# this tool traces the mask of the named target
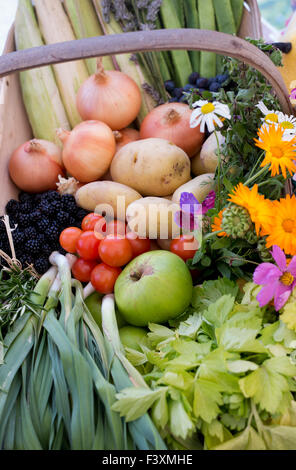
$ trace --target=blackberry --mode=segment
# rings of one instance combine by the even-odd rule
[[[46,243],[45,242],[42,246],[42,252],[43,254],[48,256],[52,253],[53,249],[50,244]]]
[[[57,223],[54,220],[45,231],[45,235],[48,240],[53,241],[58,240],[60,233],[60,231]]]
[[[70,217],[69,220],[69,227],[75,226],[76,220],[74,217]]]
[[[11,200],[7,203],[6,208],[6,212],[10,217],[10,215],[14,215],[18,213],[19,207],[19,202],[15,200]]]
[[[31,213],[31,218],[32,222],[37,222],[41,219],[42,215],[41,216],[41,211],[37,210],[36,210]]]
[[[58,192],[54,190],[51,190],[44,193],[43,193],[41,197],[42,201],[54,202],[55,201],[60,201],[61,197],[59,193]]]
[[[60,246],[58,250],[60,254],[65,255],[68,253],[66,250],[61,247]]]
[[[26,228],[30,227],[31,223],[31,219],[30,215],[26,214],[22,214],[18,217],[19,227],[21,230]]]
[[[57,213],[56,220],[59,224],[63,226],[68,224],[69,219],[70,217],[69,213],[61,210]]]
[[[42,248],[39,243],[36,239],[32,239],[27,241],[24,246],[25,252],[29,254],[38,254]]]
[[[24,202],[26,203],[21,203],[19,206],[19,212],[23,214],[31,214],[33,207],[33,205],[29,202]]]
[[[19,195],[19,201],[22,203],[28,202],[32,202],[34,200],[35,196],[36,195],[24,192],[21,192]]]
[[[188,81],[190,84],[195,85],[197,80],[200,78],[200,74],[198,72],[194,72],[189,76]]]
[[[50,209],[50,203],[47,201],[41,201],[38,206],[38,209],[41,211],[42,215],[49,215]]]
[[[15,247],[21,247],[24,243],[26,240],[25,234],[19,230],[16,230],[12,232],[13,240]]]
[[[52,210],[53,210],[55,214],[57,214],[63,209],[63,205],[61,199],[61,198],[58,200],[54,200],[51,204]]]
[[[82,209],[78,209],[77,214],[76,212],[76,217],[77,219],[82,221],[84,218],[85,217],[89,214],[89,211]]]
[[[62,199],[63,210],[64,210],[70,213],[75,213],[77,209],[76,201],[75,200],[74,196],[67,194],[65,195],[63,195],[61,199]]]
[[[23,256],[25,267],[26,265],[30,265],[34,264],[34,258],[33,256],[29,254],[27,254],[23,255]]]
[[[34,266],[36,270],[39,274],[43,274],[47,272],[50,267],[50,263],[47,257],[43,256],[41,257],[35,261]]]
[[[169,102],[173,103],[171,102],[178,102],[179,101],[178,98],[170,98],[169,101]]]
[[[25,240],[28,241],[35,238],[37,236],[37,232],[35,228],[33,227],[27,227],[23,232]]]
[[[50,220],[48,218],[44,217],[43,217],[36,224],[39,231],[39,232],[44,233],[50,225]]]

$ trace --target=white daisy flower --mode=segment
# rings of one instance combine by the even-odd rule
[[[285,128],[285,134],[295,135],[296,133],[296,117],[295,117],[292,115],[290,115],[290,116],[281,112],[280,112],[278,116],[278,123],[284,130]]]
[[[280,112],[279,111],[271,110],[268,109],[263,102],[264,101],[260,101],[256,106],[262,113],[265,117],[261,119],[264,122],[276,124],[274,123],[278,123],[278,116]]]
[[[190,122],[190,127],[194,128],[200,125],[200,130],[203,134],[205,131],[205,127],[207,124],[208,131],[212,133],[215,129],[215,125],[216,123],[219,127],[223,127],[223,122],[219,119],[218,115],[228,119],[232,118],[231,117],[229,109],[227,105],[220,103],[216,101],[212,102],[209,102],[205,100],[199,100],[192,105],[196,109],[192,112]]]

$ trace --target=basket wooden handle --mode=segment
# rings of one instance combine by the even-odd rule
[[[279,100],[283,111],[288,114],[294,113],[285,84],[280,73],[269,58],[259,49],[243,39],[228,34],[205,30],[189,29],[170,29],[166,30],[143,31],[96,37],[37,47],[7,54],[0,57],[0,77],[16,72],[47,65],[100,56],[150,51],[177,50],[202,50],[233,57],[246,63],[260,71],[271,84]]]

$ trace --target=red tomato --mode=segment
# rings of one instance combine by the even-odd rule
[[[108,235],[105,239],[101,241],[99,248],[99,256],[102,261],[110,266],[115,267],[120,267],[126,265],[133,257],[133,253],[131,245],[129,241],[125,238],[117,237],[119,236]]]
[[[146,252],[150,251],[151,246],[151,242],[149,239],[143,238],[138,237],[135,233],[131,232],[126,233],[126,238],[128,239],[131,246],[132,247],[133,257],[136,257]]]
[[[98,265],[97,261],[93,260],[85,260],[81,258],[79,258],[74,264],[72,268],[72,273],[75,278],[81,282],[90,282],[92,270]]]
[[[111,222],[109,222],[107,223],[105,236],[112,235],[116,237],[125,237],[127,229],[126,224],[124,221],[119,220],[115,220]]]
[[[170,250],[173,254],[174,253],[180,257],[185,261],[194,257],[196,251],[197,251],[198,247],[198,243],[196,239],[195,240],[193,236],[187,235],[183,235],[178,238],[173,240],[172,241],[170,245]]]
[[[61,232],[59,239],[59,240],[61,247],[69,253],[76,253],[76,248],[77,242],[83,232],[79,228],[75,227],[69,227]]]
[[[114,286],[117,279],[121,272],[121,269],[117,267],[112,267],[105,264],[101,263],[94,268],[91,274],[91,282],[93,286],[99,293],[104,294],[110,294],[114,292]]]
[[[93,231],[84,231],[80,236],[77,242],[76,248],[77,250],[77,254],[82,258],[85,260],[94,260],[98,259],[98,251],[101,240],[98,239]]]
[[[97,223],[100,222],[103,227],[104,231],[106,229],[106,225],[104,217],[98,214],[92,213],[90,213],[83,219],[81,227],[83,231],[93,231],[95,228]]]

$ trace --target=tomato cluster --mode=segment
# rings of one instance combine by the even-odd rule
[[[78,255],[78,257],[72,268],[72,274],[78,280],[85,283],[90,282],[97,291],[103,294],[108,294],[113,292],[115,283],[123,268],[127,264],[133,259],[143,253],[149,251],[151,247],[150,240],[137,237],[133,232],[127,232],[127,228],[124,222],[117,220],[108,223],[103,216],[93,213],[86,215],[82,223],[81,228],[70,227],[64,230],[60,235],[60,244],[67,252]]]

